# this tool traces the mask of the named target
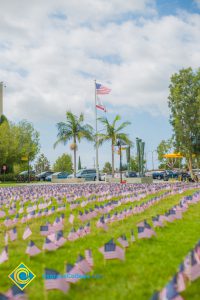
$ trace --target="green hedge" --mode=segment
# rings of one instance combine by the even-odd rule
[[[5,178],[5,183],[6,182],[15,181],[17,180],[17,175],[15,174],[5,174],[5,177],[4,177],[4,174],[0,174],[0,182],[4,182],[4,178]]]

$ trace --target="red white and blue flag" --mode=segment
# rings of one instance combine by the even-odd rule
[[[111,89],[102,85],[103,84],[97,83],[96,84],[96,91],[97,95],[102,95],[109,94],[111,91]]]

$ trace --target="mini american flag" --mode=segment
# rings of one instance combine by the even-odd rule
[[[105,247],[102,247],[98,250],[105,256],[103,257],[107,260],[112,259],[117,259],[124,260],[125,258],[125,254],[124,249],[121,248],[117,246],[116,245],[113,241],[112,239],[111,241],[110,241],[103,246]]]
[[[7,232],[5,232],[4,237],[5,244],[7,247],[8,243],[8,240],[9,236]]]
[[[74,220],[74,215],[72,214],[70,214],[69,221],[69,223],[73,224]]]
[[[77,259],[76,264],[80,270],[84,273],[92,272],[91,271],[92,269],[90,265],[85,258],[81,255],[79,255]]]
[[[97,83],[96,84],[96,91],[97,95],[102,95],[109,94],[111,91],[111,89],[102,85],[103,84]]]
[[[26,254],[28,254],[30,256],[34,256],[42,252],[41,251],[38,247],[37,247],[33,241],[30,241],[26,250]]]
[[[27,239],[31,234],[32,236],[32,232],[29,227],[27,227],[24,232],[23,236],[23,240]]]
[[[91,250],[85,250],[85,257],[90,266],[93,267],[94,265],[92,254]]]
[[[63,279],[58,272],[54,270],[50,269],[45,269],[45,286],[46,290],[52,290],[56,289],[61,291],[65,293],[68,291],[70,286],[69,285],[66,281],[64,277]]]
[[[15,226],[14,228],[9,231],[10,239],[12,241],[16,240],[17,238],[17,230]]]
[[[5,246],[5,247],[1,254],[0,255],[0,264],[8,260],[8,246]]]
[[[64,243],[65,245],[66,240],[63,236],[63,231],[61,230],[56,233],[56,237],[55,244],[59,247],[61,247]]]
[[[125,235],[122,235],[122,236],[118,238],[118,242],[125,248],[129,247],[129,244]]]
[[[73,283],[75,283],[80,280],[80,275],[84,275],[84,274],[79,268],[77,265],[73,266],[72,264],[67,264],[66,267],[66,276],[65,280],[68,282]]]
[[[131,242],[135,242],[135,239],[134,232],[135,231],[131,230]]]
[[[48,225],[44,225],[46,226],[40,226],[40,234],[44,236],[45,236],[49,234],[49,229]]]
[[[8,297],[7,299],[12,300],[27,300],[28,298],[24,291],[20,290],[16,285],[13,285],[11,289],[10,288],[6,294],[7,298]],[[5,298],[1,299],[4,300],[4,299]]]
[[[49,237],[46,237],[45,242],[43,246],[43,250],[53,251],[57,249],[58,248],[57,245],[52,242],[52,241],[47,238]]]

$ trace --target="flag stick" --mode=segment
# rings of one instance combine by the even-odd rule
[[[97,113],[97,106],[96,108],[97,103],[97,99],[96,84],[96,80],[94,80],[95,90],[95,121],[96,137],[96,180],[98,183],[99,179],[99,170],[98,155],[98,138],[97,134],[98,134]]]

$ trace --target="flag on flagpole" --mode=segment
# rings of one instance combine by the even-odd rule
[[[97,97],[97,99],[96,108],[101,110],[105,112],[107,111],[105,106],[103,104],[99,97]]]
[[[97,95],[102,95],[109,94],[111,91],[111,89],[107,87],[102,85],[103,84],[97,83],[96,84],[96,91]]]

